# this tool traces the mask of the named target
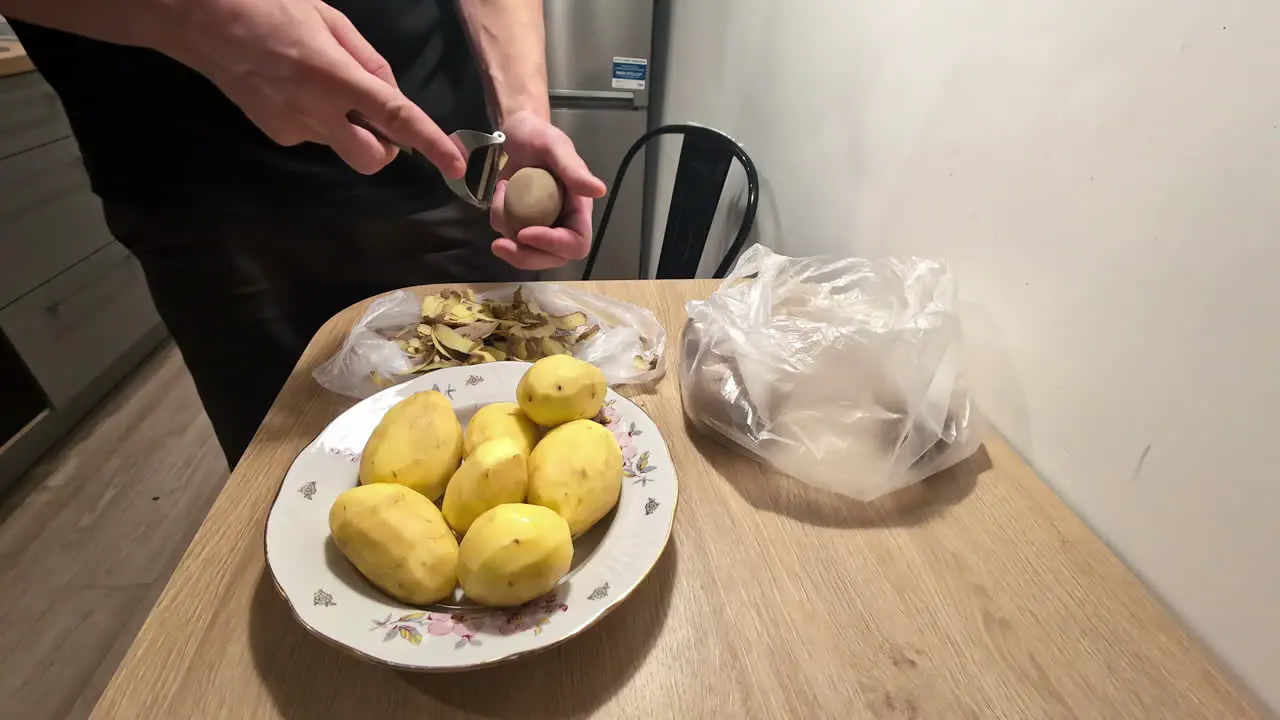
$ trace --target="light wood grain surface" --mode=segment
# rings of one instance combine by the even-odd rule
[[[34,67],[25,50],[17,40],[0,40],[0,77],[4,77],[33,71]]]
[[[601,624],[555,649],[506,666],[457,675],[414,675],[365,664],[315,639],[295,623],[264,572],[263,527],[269,505],[293,457],[351,401],[325,392],[311,380],[310,369],[333,352],[362,308],[352,308],[322,328],[286,385],[258,436],[212,509],[94,712],[94,718],[575,718],[975,718],[1222,719],[1260,717],[1172,616],[1005,444],[994,439],[962,465],[877,503],[864,505],[809,489],[685,431],[675,371],[685,302],[715,288],[709,281],[592,283],[588,289],[652,308],[671,333],[667,377],[655,387],[627,393],[653,417],[669,444],[681,481],[681,499],[671,544],[648,580]]]

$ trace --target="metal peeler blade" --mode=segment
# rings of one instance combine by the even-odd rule
[[[485,153],[478,183],[474,191],[468,186],[466,175],[461,178],[445,178],[446,184],[455,195],[477,208],[485,210],[489,208],[499,179],[505,134],[498,130],[491,134],[473,130],[461,129],[449,135],[461,149],[469,169],[471,156],[475,150],[483,149]],[[413,149],[390,139],[380,130],[357,113],[352,112],[346,116],[349,122],[368,131],[380,140],[393,145],[406,154],[416,155]]]
[[[446,184],[458,197],[478,208],[488,210],[500,176],[501,162],[506,135],[500,131],[490,134],[472,130],[457,130],[449,136],[462,146],[464,157],[468,158],[468,164],[473,151],[479,149],[484,149],[485,153],[480,176],[474,193],[468,186],[466,176],[459,178],[445,178]]]

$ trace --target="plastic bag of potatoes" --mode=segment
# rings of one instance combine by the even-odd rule
[[[969,456],[980,442],[977,421],[961,371],[961,330],[956,312],[954,280],[941,262],[917,259],[874,261],[857,258],[789,258],[757,245],[745,252],[721,287],[706,301],[689,303],[680,368],[684,410],[695,425],[730,442],[753,457],[806,482],[865,502],[919,481]]]
[[[447,289],[425,296],[403,289],[376,299],[357,323],[337,353],[314,371],[313,377],[327,390],[357,398],[367,397],[382,389],[435,369],[503,360],[535,361],[549,355],[568,354],[600,367],[610,385],[647,383],[663,376],[666,333],[649,310],[602,296],[552,284],[498,285],[477,293],[469,289]]]

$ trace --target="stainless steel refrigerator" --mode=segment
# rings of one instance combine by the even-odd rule
[[[647,129],[650,87],[654,0],[544,0],[548,73],[553,123],[568,135],[592,171],[609,185],[612,194],[615,173],[625,152]],[[591,279],[633,279],[641,276],[642,232],[645,162],[643,150],[633,160],[615,206]],[[563,280],[580,278],[584,263],[577,263],[541,274],[544,279]],[[594,219],[597,227],[606,199],[596,201]]]

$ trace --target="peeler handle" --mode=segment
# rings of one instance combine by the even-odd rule
[[[351,111],[347,113],[346,118],[350,123],[367,131],[380,141],[392,145],[401,151],[407,153],[413,153],[412,148],[391,139],[361,115],[355,111]]]

